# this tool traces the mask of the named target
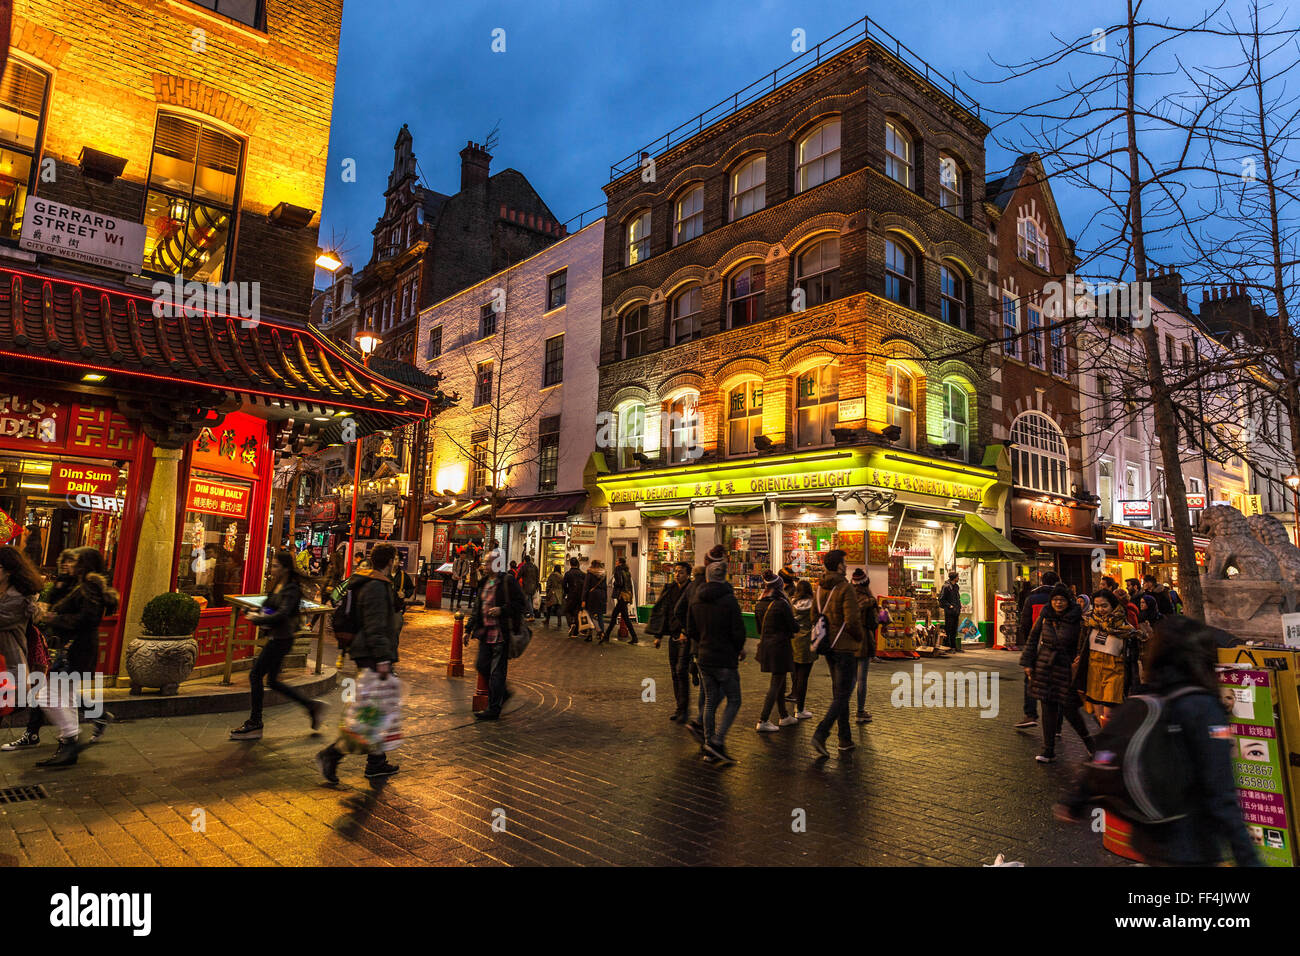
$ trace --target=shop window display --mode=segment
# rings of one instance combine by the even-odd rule
[[[728,579],[732,584],[737,599],[743,612],[752,612],[763,591],[762,573],[771,567],[768,531],[762,520],[743,523],[732,523],[722,526],[722,535],[727,551]]]
[[[226,607],[225,595],[241,593],[244,587],[245,569],[248,559],[248,515],[252,492],[251,483],[228,477],[196,471],[191,479],[182,534],[182,545],[177,570],[177,590],[205,599],[210,607]]]
[[[784,527],[783,552],[786,564],[791,567],[796,577],[806,579],[815,587],[824,569],[823,560],[826,553],[835,548],[836,525],[833,518],[826,519],[787,521]]]
[[[649,546],[647,550],[649,598],[656,597],[673,578],[675,562],[685,560],[694,565],[694,536],[691,528],[664,524],[649,530]]]

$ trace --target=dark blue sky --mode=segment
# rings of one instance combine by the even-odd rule
[[[337,239],[347,261],[359,269],[367,261],[398,128],[409,123],[425,185],[448,194],[459,189],[459,151],[468,140],[480,141],[501,121],[492,171],[512,167],[524,172],[561,221],[602,202],[610,165],[790,59],[793,29],[805,29],[809,47],[868,15],[984,105],[1007,111],[1025,87],[983,86],[966,75],[992,81],[1003,74],[991,60],[1014,61],[1057,36],[1083,35],[1122,11],[1120,0],[1075,0],[1066,6],[1018,0],[912,0],[905,4],[860,3],[847,0],[660,0],[638,3],[573,0],[519,3],[412,0],[346,0],[323,215],[322,244]],[[1068,230],[1077,234],[1092,198],[1057,194]],[[988,165],[996,170],[1010,161],[989,140]],[[341,182],[344,159],[356,160],[357,182]],[[506,52],[492,53],[492,31],[505,29]]]

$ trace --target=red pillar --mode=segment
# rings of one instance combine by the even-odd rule
[[[464,675],[463,652],[463,639],[464,617],[463,613],[458,611],[454,617],[454,621],[450,655],[450,660],[447,667],[447,677],[459,677]]]

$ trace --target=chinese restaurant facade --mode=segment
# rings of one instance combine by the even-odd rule
[[[1096,505],[1063,497],[1016,489],[1011,498],[1012,541],[1026,553],[1026,560],[1016,563],[1015,576],[1036,583],[1040,572],[1051,570],[1058,573],[1066,584],[1076,585],[1080,591],[1089,593],[1098,586],[1103,572],[1093,558],[1099,551],[1109,559],[1116,555],[1114,542],[1098,540],[1095,531]]]
[[[713,462],[639,473],[604,474],[596,479],[593,504],[607,507],[607,543],[611,553],[629,555],[639,597],[656,595],[671,577],[673,563],[684,560],[698,566],[716,544],[728,553],[728,575],[744,612],[749,613],[760,596],[762,571],[788,566],[799,577],[815,582],[822,571],[826,551],[844,549],[848,569],[864,568],[875,593],[904,600],[919,619],[943,620],[935,598],[949,571],[958,571],[966,616],[976,623],[991,620],[998,562],[1022,556],[988,521],[997,521],[1007,486],[993,469],[943,462],[886,447],[848,446],[727,463]]]

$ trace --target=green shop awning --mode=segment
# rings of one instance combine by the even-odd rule
[[[962,525],[958,532],[954,548],[954,556],[988,560],[1013,560],[1024,559],[1027,555],[984,520],[976,515],[964,514]]]
[[[642,509],[641,513],[642,517],[649,518],[668,518],[684,516],[688,514],[688,508],[684,506],[673,508]]]
[[[715,505],[714,510],[716,514],[731,515],[738,515],[749,514],[759,510],[763,507],[762,501],[742,504],[729,504]]]

